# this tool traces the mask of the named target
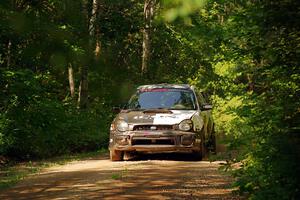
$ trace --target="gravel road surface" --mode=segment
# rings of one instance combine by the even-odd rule
[[[106,155],[79,161],[72,162],[62,166],[57,166],[45,169],[40,173],[27,178],[12,188],[1,192],[0,199],[27,199],[51,199],[55,200],[78,199],[110,199],[114,200],[131,199],[168,199],[172,200],[193,199],[242,199],[232,194],[231,184],[234,179],[221,173],[218,169],[222,161],[213,162],[205,161],[194,161],[189,159],[189,155],[179,154],[160,154],[158,155],[146,155],[140,156],[136,159],[131,161],[115,162],[111,162]]]

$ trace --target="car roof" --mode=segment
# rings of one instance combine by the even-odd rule
[[[190,85],[186,84],[171,84],[163,83],[161,84],[156,84],[146,85],[142,85],[137,88],[138,90],[151,89],[161,88],[176,89],[192,89]]]

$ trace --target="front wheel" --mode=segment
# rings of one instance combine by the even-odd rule
[[[126,151],[125,151],[123,156],[123,160],[127,161],[130,160],[134,159],[136,156],[134,152]]]
[[[210,137],[208,141],[208,149],[210,153],[214,154],[218,153],[216,151],[216,136],[214,127],[213,125],[212,131]]]
[[[110,160],[113,161],[121,161],[123,158],[123,152],[122,151],[114,150],[110,150]]]
[[[193,160],[197,161],[201,161],[202,159],[202,152],[200,151],[195,151],[197,152],[193,152],[192,157]]]
[[[200,145],[202,158],[204,158],[206,156],[207,150],[205,141],[205,137],[204,132],[201,136],[201,144]]]
[[[196,160],[202,160],[202,158],[204,158],[206,154],[205,140],[204,135],[205,134],[201,134],[201,143],[198,145],[200,145],[199,150],[193,153],[193,158]]]
[[[216,148],[216,137],[214,133],[213,134],[211,137],[210,142],[210,152],[214,154],[216,154],[217,153]]]

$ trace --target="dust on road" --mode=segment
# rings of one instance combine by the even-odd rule
[[[240,197],[233,195],[231,186],[232,178],[219,172],[220,162],[198,161],[192,161],[188,159],[188,155],[149,155],[141,157],[134,161],[113,162],[109,161],[108,155],[90,159],[70,163],[62,166],[58,166],[46,169],[42,173],[31,176],[14,187],[0,193],[0,199],[53,199],[57,200],[74,199],[111,199],[115,200],[128,199],[210,199],[240,199]]]

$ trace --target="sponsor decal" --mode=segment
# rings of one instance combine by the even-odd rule
[[[163,125],[168,125],[179,124],[182,120],[189,119],[190,119],[195,112],[196,111],[188,111],[184,112],[180,111],[173,111],[173,114],[156,114],[154,117],[153,124],[156,125],[158,124]]]
[[[192,117],[196,112],[194,111],[186,111],[172,110],[173,113],[172,114],[166,113],[158,113],[154,115],[137,115],[133,117],[133,123],[144,122],[145,124],[145,121],[154,125],[153,128],[151,127],[150,126],[151,130],[154,130],[155,125],[171,125],[178,124],[182,121],[186,119],[191,119]]]
[[[165,92],[170,91],[170,89],[162,88],[155,88],[153,89],[141,89],[138,91],[142,93],[145,92]]]
[[[138,116],[134,116],[133,119],[136,120],[153,120],[153,116],[149,115],[140,115]]]

